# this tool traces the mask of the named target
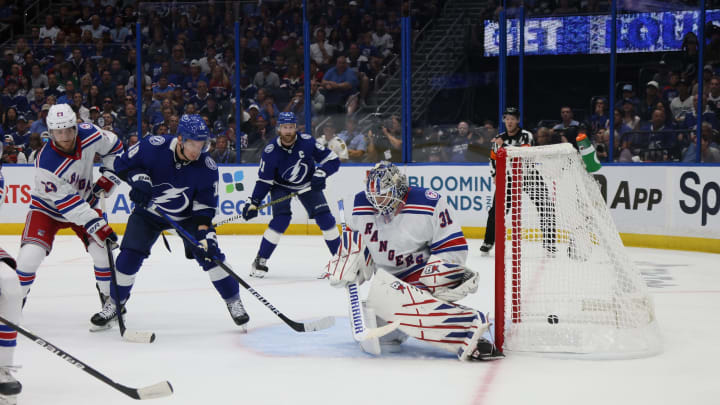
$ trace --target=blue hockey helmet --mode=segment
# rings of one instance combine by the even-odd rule
[[[205,146],[203,147],[203,151],[208,150],[211,135],[208,127],[202,117],[196,114],[183,114],[179,121],[176,134],[182,136],[183,140],[191,140],[205,142]]]
[[[297,124],[297,120],[295,114],[292,112],[280,112],[278,116],[277,124],[279,125],[286,124]]]

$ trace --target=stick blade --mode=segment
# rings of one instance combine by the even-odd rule
[[[143,400],[160,398],[170,396],[174,391],[169,381],[165,381],[149,386],[137,389],[137,398],[135,399]]]
[[[156,336],[154,332],[145,332],[126,330],[122,335],[123,340],[134,343],[152,343],[156,340]]]
[[[335,323],[335,318],[331,316],[316,320],[303,323],[304,327],[304,331],[308,332],[311,331],[317,331],[325,329],[332,327]]]

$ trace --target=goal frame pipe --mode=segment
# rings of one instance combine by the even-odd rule
[[[507,153],[504,148],[499,148],[496,159],[495,210],[495,294],[494,301],[495,323],[494,327],[496,348],[503,353],[504,338],[505,316],[504,312],[505,306],[505,274],[504,267],[506,228],[505,224],[506,192],[506,161]]]

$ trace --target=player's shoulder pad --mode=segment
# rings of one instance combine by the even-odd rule
[[[435,208],[440,200],[442,196],[437,192],[430,189],[419,187],[409,187],[407,198],[405,204],[408,205],[418,205]]]
[[[354,198],[352,210],[352,216],[363,215],[375,215],[375,210],[371,203],[368,200],[364,192],[362,191],[356,194]]]
[[[157,135],[153,135],[148,137],[144,138],[145,141],[151,145],[155,147],[158,147],[163,145],[170,140],[168,138],[167,136]]]
[[[79,123],[78,126],[78,136],[82,141],[96,133],[101,132],[101,129],[93,124],[89,123]]]
[[[301,139],[308,140],[314,140],[314,137],[312,135],[305,133],[299,133]]]
[[[204,164],[209,170],[213,171],[217,171],[218,170],[217,165],[213,158],[208,154],[204,153],[201,157],[200,160],[204,160]]]
[[[272,141],[266,145],[263,151],[263,154],[268,154],[272,153],[275,149],[275,145],[276,141],[274,138],[273,141]]]
[[[51,145],[49,141],[42,148],[37,158],[35,163],[35,167],[47,170],[48,171],[53,172],[68,158],[58,153]]]

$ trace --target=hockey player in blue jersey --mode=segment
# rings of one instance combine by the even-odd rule
[[[177,131],[180,138],[169,136],[150,136],[135,144],[116,160],[114,167],[116,174],[131,186],[130,198],[135,204],[135,208],[129,219],[116,261],[117,277],[117,288],[111,289],[112,300],[108,300],[102,311],[92,316],[91,323],[102,327],[116,318],[116,302],[125,303],[128,299],[137,273],[162,231],[171,227],[164,219],[145,209],[152,204],[166,213],[183,227],[193,233],[205,249],[185,244],[186,257],[195,259],[208,274],[213,285],[224,300],[235,323],[240,326],[250,321],[239,296],[239,284],[222,269],[214,263],[213,259],[225,260],[224,254],[220,251],[212,224],[218,204],[218,170],[215,162],[206,152],[210,133],[202,118],[197,115],[182,115]]]
[[[264,148],[259,167],[259,177],[249,201],[243,208],[243,218],[248,221],[258,215],[257,207],[269,192],[273,201],[289,194],[311,188],[301,193],[297,196],[310,217],[314,220],[322,231],[326,243],[332,255],[336,254],[340,241],[335,220],[331,213],[323,192],[327,177],[335,173],[339,168],[340,162],[337,155],[317,142],[311,135],[297,132],[295,115],[291,112],[282,112],[278,118],[278,136],[272,139]],[[289,226],[291,219],[290,199],[273,205],[273,218],[264,234],[257,256],[251,266],[250,276],[261,278],[268,273],[267,262],[278,243],[281,236]]]

